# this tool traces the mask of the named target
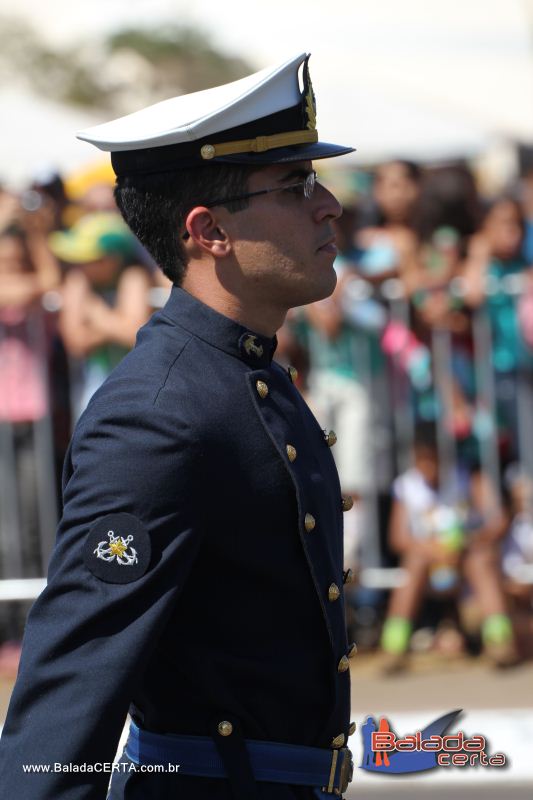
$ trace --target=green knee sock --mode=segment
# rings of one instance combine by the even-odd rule
[[[484,644],[489,645],[491,644],[496,645],[504,644],[512,640],[513,633],[511,621],[508,615],[504,614],[492,614],[483,621],[482,628],[482,637]]]
[[[381,647],[385,652],[393,654],[401,654],[407,651],[409,643],[412,627],[411,621],[402,617],[391,617],[385,621],[381,638]]]

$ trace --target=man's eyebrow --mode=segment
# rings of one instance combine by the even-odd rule
[[[305,180],[308,176],[314,170],[310,169],[299,168],[292,170],[288,173],[279,178],[277,182],[282,183],[290,180],[294,178],[299,178]]]

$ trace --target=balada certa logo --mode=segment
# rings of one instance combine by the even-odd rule
[[[435,720],[422,730],[399,737],[391,727],[389,720],[382,716],[377,724],[373,717],[369,716],[362,727],[363,749],[361,768],[368,771],[391,775],[421,772],[440,767],[464,767],[480,765],[484,767],[501,767],[507,763],[507,756],[501,752],[491,755],[487,753],[488,744],[486,738],[480,734],[469,736],[462,731],[445,733],[461,713],[461,709],[449,713]]]

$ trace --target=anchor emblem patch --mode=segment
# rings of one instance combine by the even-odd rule
[[[90,528],[84,545],[83,558],[85,565],[95,577],[107,583],[116,584],[130,583],[137,580],[145,574],[149,566],[151,558],[151,540],[146,528],[138,518],[128,513],[120,512],[102,517]]]
[[[138,562],[137,552],[135,548],[129,546],[133,540],[133,536],[129,535],[126,539],[120,536],[115,536],[114,531],[109,530],[107,534],[109,542],[104,540],[100,542],[93,552],[101,559],[108,562],[112,561],[116,558],[118,564],[130,566]],[[131,552],[128,554],[128,548]]]

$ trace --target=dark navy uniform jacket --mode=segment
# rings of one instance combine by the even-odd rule
[[[18,677],[0,745],[1,800],[104,800],[110,773],[72,772],[24,773],[22,764],[93,764],[113,761],[128,710],[139,724],[154,732],[207,735],[212,717],[234,715],[246,738],[327,747],[349,728],[349,674],[343,596],[342,501],[336,468],[326,438],[287,372],[272,360],[276,340],[256,335],[175,287],[167,304],[139,333],[136,346],[93,397],[74,433],[64,470],[64,510],[50,567],[48,585],[30,612]],[[226,780],[166,775],[130,775],[124,793],[127,798],[230,798]],[[263,783],[260,796],[279,799],[310,796],[310,790]]]

